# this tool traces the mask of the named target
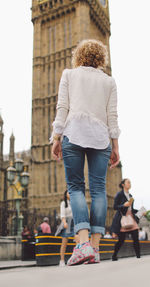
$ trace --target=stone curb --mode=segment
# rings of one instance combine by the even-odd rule
[[[36,263],[32,263],[34,264],[20,265],[22,264],[16,265],[11,265],[5,266],[7,265],[3,266],[0,266],[0,270],[12,269],[16,268],[29,267],[33,267],[37,266]]]

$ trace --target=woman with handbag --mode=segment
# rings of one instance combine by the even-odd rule
[[[137,259],[138,258],[140,258],[140,248],[138,236],[139,229],[138,224],[139,220],[136,214],[138,210],[134,209],[133,206],[133,200],[132,196],[129,192],[129,191],[131,187],[131,183],[129,179],[123,179],[120,184],[119,186],[122,190],[116,194],[114,201],[114,210],[118,210],[117,211],[113,219],[111,230],[114,236],[112,237],[118,236],[118,242],[116,243],[112,259],[114,261],[118,260],[117,256],[118,252],[123,244],[126,236],[126,234],[131,234],[133,240],[133,244]]]
[[[59,265],[60,267],[64,267],[65,265],[65,259],[64,261],[66,249],[68,241],[68,237],[74,237],[74,225],[72,213],[70,202],[70,197],[68,192],[67,189],[64,193],[64,200],[61,202],[60,207],[60,213],[61,221],[62,221],[60,225],[61,229],[58,228],[59,231],[56,231],[55,237],[57,235],[62,236],[62,242],[60,250],[60,260]],[[75,235],[75,239],[76,243],[76,245],[79,241],[78,235]]]

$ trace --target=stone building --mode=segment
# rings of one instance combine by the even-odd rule
[[[9,167],[10,163],[14,164],[15,160],[15,159],[20,158],[24,160],[24,164],[28,166],[30,170],[30,166],[31,156],[30,150],[28,151],[21,152],[15,153],[15,138],[13,134],[10,137],[10,143],[9,154],[4,156],[3,151],[3,142],[4,138],[3,129],[3,125],[4,123],[1,116],[0,117],[0,235],[12,235],[12,228],[13,230],[12,222],[15,215],[16,217],[16,203],[15,201],[16,197],[16,193],[15,189],[8,185],[7,176],[7,168]],[[28,202],[27,195],[27,190],[24,190],[22,193],[21,208],[21,212],[24,216],[24,224],[27,224],[28,216],[28,210],[27,206]]]
[[[32,20],[34,28],[33,72],[32,118],[32,143],[31,150],[32,158],[31,183],[29,191],[29,209],[43,210],[42,212],[48,213],[49,211],[59,213],[59,203],[66,186],[63,163],[56,163],[51,157],[51,147],[49,144],[49,139],[52,129],[52,125],[55,115],[58,87],[61,75],[64,68],[71,68],[71,56],[73,50],[80,40],[91,38],[102,40],[107,46],[109,51],[110,26],[108,1],[100,0],[101,1],[92,0],[81,1],[75,0],[46,0],[42,1],[32,0]],[[118,184],[121,179],[121,165],[112,171],[108,170],[107,179],[108,209],[108,214],[107,225],[110,225],[112,214],[113,197],[118,189]],[[87,165],[85,165],[87,197],[87,201],[90,202],[87,179]],[[105,72],[111,75],[110,52],[109,54],[109,62]]]
[[[22,212],[24,216],[24,223],[31,225],[35,224],[37,226],[45,215],[49,216],[53,227],[59,214],[59,208],[61,199],[66,188],[65,176],[64,173],[63,162],[57,163],[51,158],[51,147],[49,140],[52,130],[52,123],[55,117],[58,87],[61,75],[64,68],[71,68],[71,58],[72,52],[80,40],[94,38],[102,41],[108,47],[109,55],[109,62],[105,72],[111,75],[111,67],[109,46],[110,26],[108,0],[49,0],[32,0],[32,20],[34,28],[33,67],[33,82],[32,105],[32,142],[30,151],[21,153],[18,155],[14,155],[14,136],[12,135],[10,141],[10,151],[8,159],[4,159],[2,150],[3,140],[2,120],[0,117],[0,205],[2,205],[3,201],[7,202],[8,210],[12,210],[8,217],[10,222],[13,215],[14,207],[14,203],[13,194],[7,193],[6,170],[10,160],[14,162],[14,157],[19,157],[23,158],[28,166],[30,175],[30,181],[28,191],[22,201]],[[108,208],[107,221],[106,225],[110,226],[113,214],[113,199],[115,194],[118,189],[118,185],[122,177],[121,164],[113,170],[108,169],[107,176],[107,186]],[[90,200],[87,176],[87,164],[85,164],[86,192],[86,200],[90,206]]]
[[[3,136],[4,138],[3,129],[3,120],[0,114],[0,201],[2,201],[3,197],[3,192],[4,180],[3,165]]]

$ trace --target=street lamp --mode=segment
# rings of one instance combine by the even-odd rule
[[[24,170],[21,174],[21,183],[23,187],[27,187],[29,183],[29,173],[27,172],[27,168],[28,167],[24,166]]]
[[[23,160],[21,159],[16,159],[15,162],[15,168],[17,172],[18,173],[22,172],[23,168]]]
[[[15,178],[16,173],[16,169],[12,166],[11,166],[7,168],[7,179],[10,183],[11,184],[12,184]]]
[[[13,164],[14,163],[10,162],[10,166],[7,169],[7,179],[9,183],[10,188],[13,189],[14,198],[16,207],[16,216],[13,217],[13,233],[15,233],[15,225],[17,230],[17,235],[20,235],[22,231],[23,223],[23,216],[20,212],[20,205],[22,198],[22,193],[29,183],[29,174],[27,171],[27,166],[22,167],[24,163],[22,159],[16,159],[15,162],[15,167],[14,169]]]

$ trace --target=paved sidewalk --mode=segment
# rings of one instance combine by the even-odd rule
[[[0,261],[0,270],[7,269],[22,267],[31,267],[36,266],[36,261],[28,261],[14,260],[11,260],[7,261]]]
[[[60,267],[56,266],[46,267],[17,268],[8,270],[0,270],[0,286],[3,287],[39,287],[43,286],[50,287],[102,287],[134,287],[149,286],[150,276],[150,256],[142,256],[141,260],[135,257],[129,258],[124,258],[114,262],[110,260],[103,261],[99,264],[84,265],[68,267]]]

